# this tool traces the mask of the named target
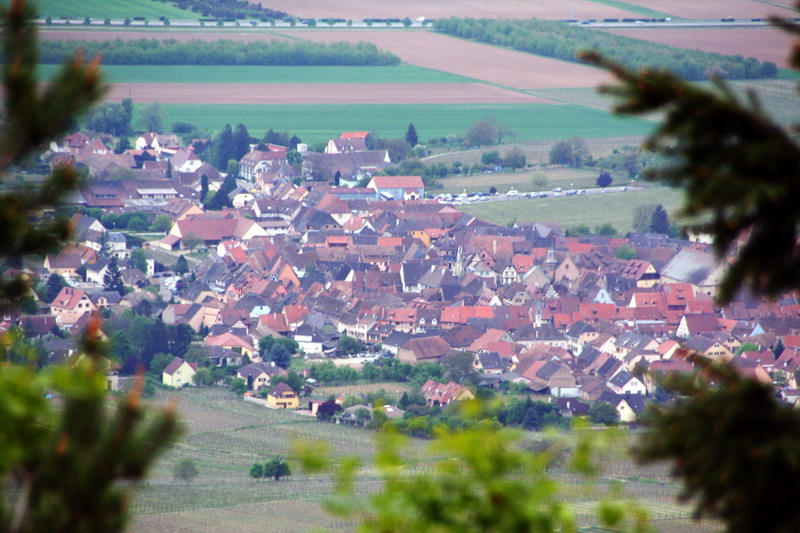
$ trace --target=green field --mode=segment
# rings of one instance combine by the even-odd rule
[[[506,224],[516,221],[558,222],[563,229],[584,224],[591,228],[608,223],[614,226],[622,236],[632,230],[633,215],[636,208],[644,205],[661,204],[674,218],[675,211],[680,207],[683,197],[682,191],[664,187],[655,187],[647,189],[622,192],[612,192],[601,195],[586,195],[566,197],[557,197],[489,202],[456,206],[460,210],[496,224]]]
[[[652,18],[666,18],[679,19],[679,17],[659,11],[622,1],[618,0],[591,0],[592,2],[616,8]]]
[[[78,17],[105,18],[144,17],[157,19],[162,16],[169,18],[182,19],[198,19],[199,15],[190,11],[179,9],[166,2],[157,2],[153,0],[29,0],[36,5],[39,16],[44,17]],[[0,0],[0,5],[8,5],[7,0]]]
[[[465,176],[456,175],[439,180],[439,184],[444,188],[433,191],[438,194],[443,193],[457,194],[462,193],[485,192],[493,185],[501,194],[512,188],[523,192],[538,189],[532,183],[532,175],[542,173],[547,176],[547,190],[557,187],[566,189],[573,188],[589,188],[596,187],[596,181],[599,171],[595,169],[575,169],[571,168],[539,169],[528,168],[514,172],[493,173],[489,174],[484,173]],[[613,186],[627,185],[631,181],[626,177],[621,175],[614,175]]]
[[[474,121],[494,116],[498,124],[508,125],[515,130],[519,141],[561,139],[576,136],[595,138],[644,135],[650,132],[655,124],[641,119],[614,116],[602,111],[571,105],[521,104],[458,105],[450,104],[428,105],[282,105],[276,106],[167,104],[162,107],[168,114],[168,122],[185,121],[216,132],[227,124],[244,123],[252,135],[261,136],[266,130],[287,131],[297,135],[306,143],[325,141],[345,131],[376,131],[381,136],[387,138],[404,136],[410,122],[414,124],[422,143],[428,139],[462,134]]]
[[[449,83],[473,82],[474,80],[445,72],[408,65],[380,67],[366,66],[360,67],[338,66],[239,66],[153,65],[103,65],[102,70],[108,82],[113,83],[252,83],[352,84]],[[40,65],[39,70],[43,79],[52,79],[59,65]]]

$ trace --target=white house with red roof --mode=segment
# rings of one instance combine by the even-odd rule
[[[425,190],[424,184],[420,176],[374,176],[366,187],[376,191],[376,200],[419,200],[424,198]]]
[[[62,325],[71,325],[75,323],[84,315],[98,311],[97,305],[90,299],[86,292],[80,289],[69,287],[63,287],[51,304],[51,312],[57,317],[57,321]]]

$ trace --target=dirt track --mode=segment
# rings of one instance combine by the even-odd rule
[[[124,98],[132,97],[136,101],[156,101],[166,104],[175,103],[198,104],[258,104],[267,105],[290,104],[485,104],[508,103],[555,103],[548,100],[483,84],[286,84],[151,84],[122,83],[113,85],[106,99],[119,102]]]

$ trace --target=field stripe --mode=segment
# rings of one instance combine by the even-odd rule
[[[156,101],[166,104],[190,103],[203,104],[256,104],[260,105],[343,104],[462,104],[556,103],[550,100],[485,84],[475,83],[453,84],[449,83],[433,84],[224,84],[160,84],[116,83],[112,87],[105,99],[116,102],[126,98],[132,98],[136,101]]]

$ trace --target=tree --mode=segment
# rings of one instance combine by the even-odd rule
[[[130,131],[130,125],[132,118],[132,105],[130,105],[130,99],[126,99],[120,104],[107,102],[97,107],[87,115],[85,122],[87,128],[94,131],[99,132],[108,133],[112,135],[127,135]],[[129,105],[126,105],[126,100]]]
[[[634,210],[632,225],[634,232],[644,233],[649,231],[653,213],[656,207],[655,203],[646,205],[637,206]]]
[[[63,287],[67,286],[67,284],[63,277],[57,274],[52,274],[48,277],[47,286],[47,292],[44,298],[45,302],[52,302],[61,291]]]
[[[150,231],[159,232],[165,232],[169,231],[173,223],[171,218],[165,215],[157,215],[150,227]]]
[[[176,481],[180,481],[186,483],[190,483],[198,477],[199,471],[194,461],[190,459],[183,459],[175,465],[173,472],[173,477]]]
[[[490,146],[496,143],[497,137],[497,132],[496,128],[489,119],[484,119],[475,122],[467,129],[464,135],[464,140],[463,144],[468,147],[473,147]]]
[[[757,343],[747,342],[741,345],[736,351],[736,355],[738,356],[747,351],[759,351],[760,347]]]
[[[141,248],[137,248],[132,251],[130,261],[131,266],[140,270],[146,273],[147,271],[147,257],[145,251]]]
[[[612,404],[605,402],[596,402],[589,410],[589,419],[596,424],[613,425],[617,423],[619,419],[619,415],[616,409]]]
[[[549,155],[549,160],[550,164],[570,165],[573,159],[572,151],[572,147],[568,141],[562,140],[553,145],[550,150]]]
[[[177,260],[175,267],[174,265],[174,270],[176,274],[181,275],[188,273],[189,269],[187,261],[184,255],[180,255]]]
[[[197,247],[205,243],[196,233],[190,232],[182,239],[184,247],[189,249],[191,253]]]
[[[545,190],[549,187],[549,180],[547,174],[541,171],[537,171],[532,174],[531,179],[531,186],[538,191]]]
[[[346,335],[342,335],[339,339],[337,344],[337,348],[340,353],[344,355],[350,355],[358,353],[364,349],[361,343],[355,339]]]
[[[154,101],[140,110],[139,115],[139,123],[144,130],[150,132],[162,132],[163,130],[166,115],[159,103]]]
[[[38,370],[33,364],[17,365],[7,360],[4,343],[0,349],[0,443],[0,487],[0,531],[40,532],[123,531],[127,517],[127,507],[134,486],[179,432],[173,411],[149,414],[140,401],[144,381],[138,378],[129,394],[124,395],[117,409],[109,405],[105,375],[107,363],[104,357],[100,320],[95,317],[89,320],[73,364]],[[43,91],[36,76],[38,37],[34,23],[35,9],[22,0],[12,0],[0,13],[4,33],[3,46],[4,117],[0,129],[0,172],[24,162],[33,150],[66,133],[77,115],[86,111],[105,92],[96,59],[87,65],[80,57],[67,62]],[[42,223],[31,222],[30,213],[57,206],[63,197],[77,189],[77,174],[72,167],[62,167],[44,179],[41,186],[23,191],[5,188],[0,196],[0,210],[5,238],[0,241],[0,264],[7,273],[0,281],[0,313],[13,309],[31,292],[30,280],[8,269],[17,259],[30,254],[44,254],[57,250],[70,235],[69,224],[61,217]],[[59,397],[57,406],[45,397],[49,393]]]
[[[481,154],[481,163],[484,165],[497,165],[501,163],[501,159],[498,151],[492,151],[490,152],[485,152]]]
[[[605,188],[609,186],[613,182],[613,178],[609,172],[605,171],[601,171],[601,172],[596,180],[596,186]]]
[[[246,154],[250,151],[250,146],[252,139],[245,125],[239,122],[235,128],[233,135],[233,141],[234,149],[230,159],[234,159],[237,163]]]
[[[616,250],[615,257],[622,260],[629,260],[636,259],[638,256],[636,249],[630,246],[626,245],[622,245]]]
[[[514,147],[506,153],[502,160],[504,166],[510,167],[516,169],[525,167],[527,163],[527,159],[525,154],[520,147]]]
[[[247,388],[247,383],[244,379],[240,378],[235,378],[231,380],[229,387],[234,394],[241,395],[247,392],[248,386]]]
[[[264,465],[263,471],[264,477],[272,477],[275,481],[279,481],[281,477],[291,476],[291,469],[288,463],[279,457],[274,457]]]
[[[251,467],[249,471],[249,476],[254,479],[255,479],[258,484],[260,478],[264,477],[264,465],[261,463],[254,463]]]
[[[724,275],[718,296],[719,303],[728,303],[746,283],[754,292],[771,298],[799,287],[798,213],[794,196],[798,186],[797,169],[800,162],[800,146],[794,136],[764,115],[752,94],[749,102],[743,102],[719,79],[714,90],[694,86],[669,73],[657,70],[630,71],[590,51],[581,58],[611,70],[620,84],[602,89],[620,98],[616,111],[637,114],[666,111],[663,122],[646,142],[645,147],[670,158],[670,165],[648,171],[644,177],[685,188],[684,214],[711,219],[694,227],[712,234],[716,254],[724,256],[741,234],[749,234]],[[635,453],[642,462],[671,460],[674,475],[683,479],[683,498],[695,502],[695,515],[720,518],[730,532],[761,531],[792,532],[800,521],[800,509],[792,502],[793,481],[800,473],[800,413],[775,398],[773,386],[742,377],[735,368],[689,353],[681,354],[701,368],[699,374],[668,377],[660,383],[684,399],[651,414],[653,429],[644,436]],[[796,44],[791,57],[793,67],[800,70],[800,49]],[[772,20],[797,35],[800,30],[790,22]]]
[[[670,225],[669,216],[661,204],[657,205],[652,214],[649,229],[651,233],[670,234]]]
[[[605,223],[596,227],[594,232],[596,235],[600,235],[614,237],[618,235],[618,231],[613,225],[609,223]]]
[[[402,22],[404,27],[407,28],[411,27],[412,23],[411,19],[409,17],[405,17]]]
[[[112,257],[106,271],[103,280],[105,290],[118,292],[123,297],[125,293],[125,287],[116,257]]]
[[[164,369],[173,361],[175,356],[169,353],[158,353],[153,356],[149,366],[150,372],[154,378],[160,380]]]
[[[208,176],[204,173],[201,177],[201,187],[200,196],[201,202],[205,202],[209,192]]]
[[[415,128],[413,123],[409,123],[409,125],[405,137],[406,142],[412,147],[415,147],[418,143],[418,136]]]

